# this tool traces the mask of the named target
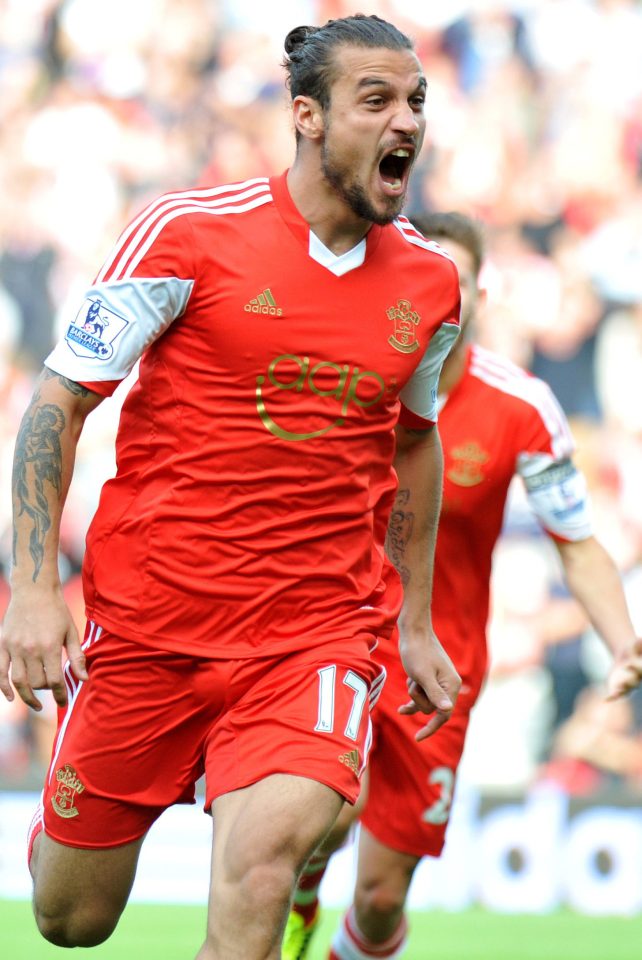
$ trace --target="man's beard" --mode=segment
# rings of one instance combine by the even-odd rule
[[[340,164],[333,161],[328,150],[326,134],[321,150],[321,165],[322,173],[337,193],[357,216],[364,220],[383,226],[392,222],[400,214],[405,197],[395,198],[385,198],[391,209],[384,213],[375,209],[371,203],[363,187],[354,181],[350,182],[348,173]]]

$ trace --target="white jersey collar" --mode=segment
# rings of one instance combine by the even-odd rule
[[[310,229],[309,234],[309,256],[337,276],[341,276],[363,264],[366,256],[366,241],[364,237],[355,247],[340,255],[335,255]]]

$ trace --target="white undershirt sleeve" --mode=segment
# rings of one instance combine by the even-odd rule
[[[431,338],[424,356],[410,379],[400,393],[400,400],[404,407],[417,417],[432,423],[437,421],[437,387],[443,364],[459,333],[459,325],[454,323],[443,323]]]

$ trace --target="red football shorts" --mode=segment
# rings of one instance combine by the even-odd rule
[[[373,654],[385,667],[387,674],[386,682],[373,715],[373,744],[368,761],[369,775],[368,797],[360,821],[376,839],[392,849],[415,856],[439,856],[444,845],[457,769],[463,750],[470,712],[475,698],[460,693],[452,716],[434,735],[418,743],[414,736],[428,721],[427,715],[420,713],[408,716],[399,714],[398,707],[409,701],[405,675],[394,646],[386,641]]]
[[[162,811],[174,803],[194,803],[196,781],[205,773],[207,811],[216,797],[278,773],[307,777],[326,784],[353,803],[357,797],[371,739],[369,709],[381,687],[384,674],[369,656],[369,638],[360,637],[285,656],[225,661],[180,655],[123,640],[89,623],[84,641],[90,681],[79,684],[66,669],[69,705],[61,711],[43,796],[45,832],[59,842],[80,848],[114,847],[142,837]]]

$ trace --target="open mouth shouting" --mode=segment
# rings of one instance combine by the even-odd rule
[[[414,147],[408,146],[394,148],[384,155],[379,165],[379,171],[384,193],[389,196],[400,197],[405,193],[409,174],[414,157]]]

